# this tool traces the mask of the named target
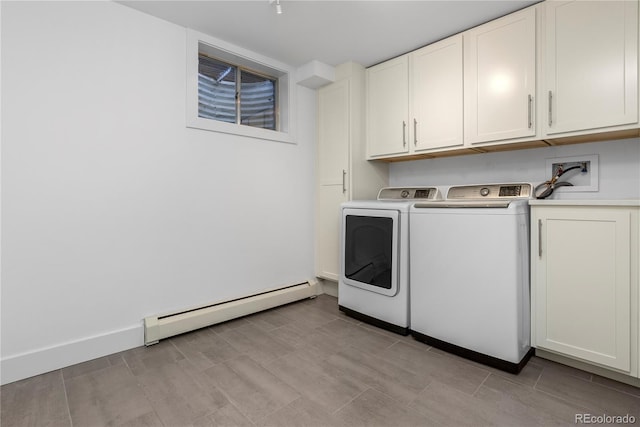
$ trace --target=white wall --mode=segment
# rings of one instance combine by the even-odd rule
[[[407,162],[398,162],[390,164],[390,184],[394,186],[421,185],[438,186],[444,189],[451,185],[475,184],[501,182],[530,182],[536,185],[551,178],[550,173],[546,168],[546,159],[550,158],[598,154],[599,158],[599,190],[595,192],[555,192],[551,198],[556,199],[640,199],[640,138],[622,140],[550,147],[508,152],[478,154],[438,159],[430,159]],[[564,177],[571,182],[570,175]]]
[[[306,281],[313,276],[315,92],[297,87],[297,144],[280,143],[185,128],[185,29],[111,2],[2,2],[2,277],[1,326],[3,383],[142,344],[142,319],[146,316],[232,298],[269,288]]]

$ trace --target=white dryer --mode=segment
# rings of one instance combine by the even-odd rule
[[[400,334],[405,335],[409,334],[409,227],[408,214],[410,206],[417,201],[431,201],[440,199],[440,193],[436,187],[421,187],[399,188],[388,187],[380,190],[377,200],[347,202],[342,204],[340,271],[338,301],[340,310],[350,316]]]
[[[410,211],[411,330],[414,337],[429,344],[471,359],[514,373],[519,372],[533,353],[530,343],[529,256],[529,211],[528,200],[532,195],[532,185],[523,183],[462,186],[452,187],[448,190],[446,200],[438,203],[423,202],[414,204]]]

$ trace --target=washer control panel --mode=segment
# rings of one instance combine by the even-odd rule
[[[510,183],[506,184],[492,184],[480,185],[454,186],[449,189],[447,193],[447,200],[464,200],[505,199],[526,199],[531,198],[532,192],[532,185],[528,183]]]
[[[380,189],[377,200],[399,201],[406,200],[439,200],[442,198],[439,191],[436,187],[388,187]]]

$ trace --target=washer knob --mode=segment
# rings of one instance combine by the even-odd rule
[[[401,193],[401,197],[403,198],[407,198],[409,196],[410,192],[407,190],[403,190]]]
[[[488,196],[490,192],[489,188],[485,187],[482,187],[480,191],[480,195],[484,197],[484,196]]]

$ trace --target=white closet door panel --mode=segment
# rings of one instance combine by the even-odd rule
[[[319,185],[342,185],[343,173],[348,171],[349,153],[350,123],[349,80],[343,80],[322,88],[318,92],[318,130],[319,134],[318,163]]]
[[[317,270],[316,274],[320,277],[332,280],[337,281],[339,277],[340,227],[340,204],[347,201],[347,195],[343,193],[341,185],[328,185],[319,187],[318,202],[319,206],[317,222],[317,246],[318,254],[316,266]]]

